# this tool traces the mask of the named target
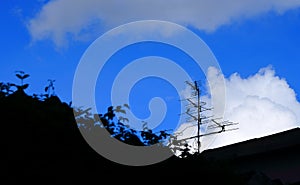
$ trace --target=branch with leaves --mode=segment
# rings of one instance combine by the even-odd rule
[[[55,89],[54,84],[55,80],[48,79],[48,83],[49,82],[47,86],[46,86],[44,90],[47,94],[47,96],[48,98],[55,95]]]
[[[23,91],[28,88],[29,84],[24,84],[24,79],[28,78],[30,75],[25,73],[24,71],[16,71],[16,77],[21,80],[21,84],[19,85],[18,85],[13,84],[14,87],[15,85],[20,92],[20,90]]]

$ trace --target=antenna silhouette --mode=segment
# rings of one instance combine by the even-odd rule
[[[225,121],[221,118],[211,118],[214,116],[205,116],[201,114],[206,111],[212,110],[212,108],[209,108],[205,107],[206,103],[202,101],[201,102],[200,96],[201,98],[201,92],[199,86],[199,81],[194,81],[193,83],[188,81],[184,82],[191,88],[192,92],[192,96],[183,100],[187,102],[186,109],[186,110],[183,114],[187,115],[187,122],[192,122],[197,123],[197,135],[182,139],[178,140],[179,141],[185,141],[193,139],[197,139],[197,151],[198,155],[200,153],[201,143],[200,139],[201,137],[220,133],[227,131],[237,130],[239,128],[236,128],[226,129],[227,126],[237,125],[239,123],[234,123],[229,121]],[[212,124],[207,127],[208,130],[214,130],[212,131],[201,134],[201,125],[207,124],[210,123]],[[217,121],[221,119],[223,120],[219,121]]]

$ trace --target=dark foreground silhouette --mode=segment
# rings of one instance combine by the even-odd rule
[[[10,91],[4,83],[0,84],[0,92],[1,144],[1,167],[0,184],[92,184],[177,184],[181,183],[214,184],[283,184],[281,180],[268,177],[263,172],[256,170],[250,170],[244,171],[236,167],[236,157],[219,158],[211,154],[201,154],[189,155],[185,158],[179,158],[174,156],[160,163],[152,165],[135,167],[118,164],[104,158],[94,151],[86,142],[80,133],[74,117],[73,108],[68,104],[60,101],[58,97],[50,93],[51,85],[45,90],[47,94],[29,96],[24,91],[28,86],[24,86],[22,80],[22,84],[17,87],[15,91]],[[111,122],[114,115],[114,110],[112,106],[104,115],[99,115],[103,124],[101,129],[106,129],[116,138],[128,144],[139,145],[150,145],[161,141],[171,135],[163,131],[157,134],[147,131],[138,133],[133,130],[125,128],[123,122]],[[223,153],[219,151],[219,155],[223,156]]]

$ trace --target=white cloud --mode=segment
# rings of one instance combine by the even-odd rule
[[[209,137],[204,138],[203,143],[204,149],[213,148],[247,140],[277,133],[300,126],[300,103],[297,101],[295,92],[288,84],[285,79],[276,76],[274,69],[270,66],[265,68],[260,69],[258,73],[252,76],[245,78],[240,77],[237,73],[231,75],[229,78],[225,79],[226,89],[226,107],[224,115],[224,120],[240,123],[236,126],[240,129],[233,131],[225,132]],[[218,82],[222,76],[214,69],[209,69],[207,78],[213,83]],[[185,136],[190,136],[193,131],[189,130],[189,133],[185,133]],[[209,101],[209,97],[202,97],[203,100]],[[215,89],[214,95],[218,96],[218,91]],[[214,87],[210,90],[214,91]]]
[[[57,46],[65,45],[67,41],[66,37],[70,37],[75,40],[91,39],[106,30],[119,25],[133,21],[149,19],[170,21],[185,25],[190,25],[202,30],[209,31],[213,31],[223,25],[262,14],[271,11],[282,13],[290,9],[296,8],[300,6],[300,0],[294,0],[225,0],[221,1],[215,0],[146,0],[128,0],[124,1],[116,0],[53,0],[45,4],[41,9],[28,23],[28,29],[34,41],[46,39],[52,39]]]

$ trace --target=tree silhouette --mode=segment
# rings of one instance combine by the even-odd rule
[[[75,115],[77,122],[82,123],[79,125],[87,130],[92,130],[99,126],[97,123],[97,115],[100,119],[100,123],[99,121],[100,126],[104,128],[109,132],[111,136],[127,144],[138,146],[147,146],[165,142],[170,134],[165,130],[155,133],[150,129],[144,126],[144,130],[140,131],[137,131],[131,128],[120,120],[129,120],[121,116],[121,119],[116,119],[116,115],[115,112],[121,113],[125,114],[126,112],[121,105],[116,107],[110,106],[105,114],[100,114],[94,115],[89,111],[92,109],[84,109],[86,110],[79,109],[75,109]]]

